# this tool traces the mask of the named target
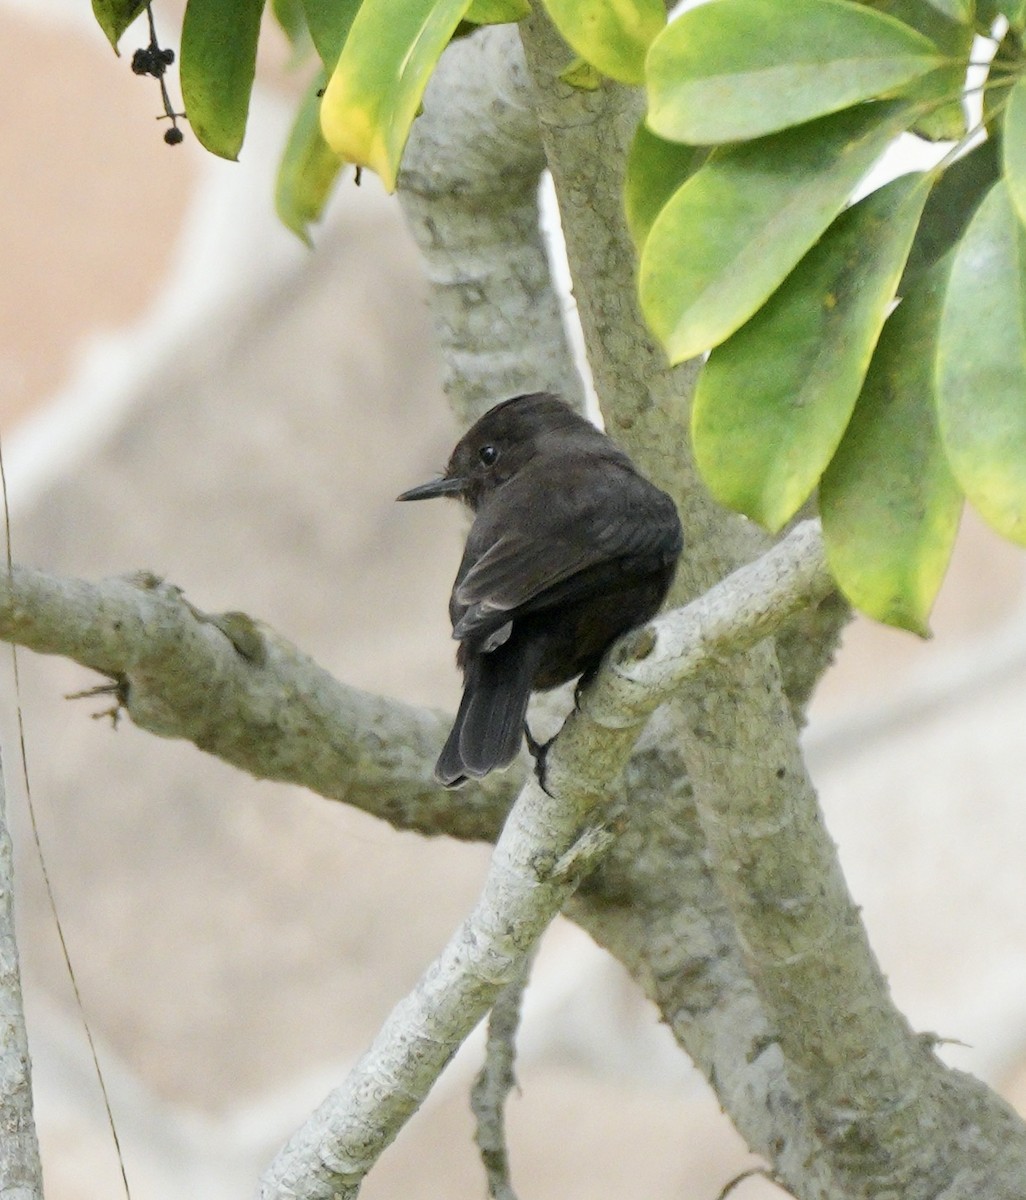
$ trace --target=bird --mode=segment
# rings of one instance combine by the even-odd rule
[[[684,543],[681,525],[673,499],[640,474],[628,457],[610,438],[551,392],[515,396],[490,408],[459,440],[441,477],[401,493],[399,502],[446,496],[461,500],[474,514],[449,601],[449,613],[464,685],[458,712],[435,767],[435,779],[450,788],[509,765],[518,754],[525,732],[536,759],[538,748],[525,724],[529,696],[581,677],[582,684],[593,675],[610,643],[655,615],[669,590]]]

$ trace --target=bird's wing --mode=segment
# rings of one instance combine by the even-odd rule
[[[623,558],[652,558],[653,565],[676,556],[680,549],[680,529],[670,499],[629,468],[611,464],[617,474],[602,487],[588,486],[592,481],[570,471],[557,487],[543,486],[526,471],[512,481],[500,503],[483,507],[473,525],[453,593],[451,610],[456,638],[492,631],[502,625],[516,609],[544,607],[546,593],[591,568]],[[566,601],[565,588],[559,588],[559,601]]]

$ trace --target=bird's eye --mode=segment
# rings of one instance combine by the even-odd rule
[[[482,447],[479,451],[479,457],[481,462],[486,466],[491,466],[496,462],[499,456],[499,449],[493,445],[489,444]]]

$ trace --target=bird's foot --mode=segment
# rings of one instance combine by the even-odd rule
[[[551,738],[543,743],[536,740],[533,736],[526,719],[524,725],[524,737],[529,752],[534,760],[536,777],[542,789],[548,793],[546,785],[546,769],[547,753],[555,738]]]

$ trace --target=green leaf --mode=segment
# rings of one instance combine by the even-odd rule
[[[627,159],[624,194],[627,223],[637,248],[642,246],[654,221],[668,200],[708,157],[707,148],[688,146],[660,138],[641,124],[637,130]]]
[[[930,40],[898,21],[847,0],[789,0],[784,17],[778,0],[714,0],[680,14],[653,43],[647,62],[649,103],[647,123],[659,136],[694,144],[716,144],[760,137],[851,106],[865,100],[896,95],[901,88],[943,64],[938,49]]]
[[[544,0],[545,6],[554,25],[573,50],[602,73],[620,82],[640,85],[645,80],[645,57],[650,45],[666,24],[664,0]]]
[[[962,95],[975,36],[972,2],[944,4],[945,8],[966,10],[960,15],[945,14],[940,7],[925,0],[884,0],[878,8],[922,33],[938,46],[947,64],[922,79],[911,91],[916,100],[925,104],[925,110],[918,115],[911,131],[930,140],[959,140],[966,132],[966,114]]]
[[[962,495],[948,467],[938,433],[934,405],[934,358],[947,269],[937,267],[898,307],[885,326],[848,430],[822,480],[819,498],[828,562],[839,586],[854,606],[875,619],[928,636],[928,616],[948,565],[962,508]]]
[[[1002,140],[1003,171],[1012,203],[1020,221],[1026,224],[1026,79],[1020,78],[1011,90],[1005,111]]]
[[[850,110],[759,140],[719,150],[673,195],[653,224],[641,255],[639,274],[640,301],[647,320],[675,364],[724,341],[760,307],[832,221],[903,123],[903,110],[892,105],[874,105]]]
[[[944,64],[908,88],[907,95],[922,106],[910,131],[931,140],[958,140],[966,132],[966,116],[962,95],[975,35],[972,0],[939,0],[944,8],[967,10],[961,17],[947,14],[929,0],[859,0],[876,11],[891,17],[920,33],[932,42],[943,58]]]
[[[127,29],[145,9],[147,0],[92,0],[93,13],[95,18],[110,42],[113,49],[118,53],[118,42]]]
[[[943,15],[951,20],[970,26],[974,18],[974,0],[928,0],[931,6]]]
[[[908,131],[929,141],[959,141],[967,131],[967,116],[963,101],[963,90],[965,86],[969,54],[975,37],[971,28],[958,27],[965,34],[965,45],[958,56],[939,69],[930,73],[906,89],[905,93],[917,105],[917,115]]]
[[[331,71],[335,66],[361,4],[362,0],[302,0],[311,37],[318,54],[327,70]]]
[[[928,140],[959,140],[966,132],[967,116],[963,101],[966,74],[975,36],[972,0],[939,0],[940,7],[929,0],[858,0],[868,7],[897,20],[928,38],[941,53],[944,64],[904,90],[905,94],[920,106],[909,131]],[[947,9],[962,12],[962,16],[946,14]]]
[[[974,0],[889,0],[857,0],[860,4],[877,12],[891,17],[924,35],[946,54],[958,53],[962,44],[962,35],[957,30],[967,25],[972,27],[974,14]]]
[[[276,22],[285,34],[293,50],[309,46],[307,22],[302,0],[271,0],[271,9]]]
[[[307,244],[311,244],[309,225],[319,220],[344,163],[328,146],[321,133],[319,115],[320,100],[319,93],[324,80],[321,75],[310,87],[301,105],[278,170],[276,186],[276,209],[282,222]]]
[[[941,321],[937,366],[939,418],[941,433],[952,470],[970,501],[996,530],[1013,541],[1026,545],[1026,231],[1016,217],[1005,182],[1000,181],[983,201],[956,250]]]
[[[907,175],[885,186],[842,214],[757,314],[711,354],[700,378],[691,414],[696,465],[716,498],[776,531],[785,524],[810,495],[838,446],[851,415],[896,287],[929,187],[924,175]]]
[[[1009,25],[1014,29],[1022,29],[1026,15],[1026,0],[979,0],[977,7],[977,16],[984,24],[989,25],[998,17],[1007,17]]]
[[[337,155],[376,171],[390,192],[395,188],[400,159],[430,75],[468,7],[470,0],[364,0],[353,22],[326,89],[321,108],[322,132]]]
[[[180,75],[183,99],[191,128],[202,145],[215,154],[231,160],[237,159],[244,137],[253,80],[263,0],[188,0],[183,24]]]
[[[464,19],[469,22],[478,25],[513,23],[518,22],[530,15],[531,9],[528,0],[472,0]]]
[[[1000,165],[997,144],[991,139],[980,144],[940,173],[927,201],[898,291],[905,295],[915,280],[944,256],[961,237],[980,203],[1000,174]]]

